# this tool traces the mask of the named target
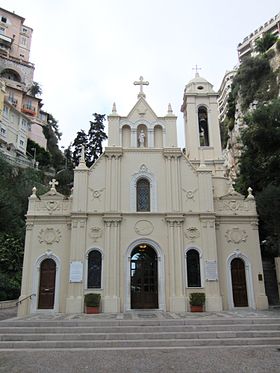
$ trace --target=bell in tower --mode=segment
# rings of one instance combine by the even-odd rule
[[[183,103],[181,110],[184,114],[185,140],[186,152],[193,163],[198,165],[202,162],[207,164],[208,166],[223,162],[220,135],[220,130],[218,118],[218,108],[217,99],[218,95],[213,89],[213,85],[203,78],[196,72],[195,78],[190,81],[186,86],[184,92]]]

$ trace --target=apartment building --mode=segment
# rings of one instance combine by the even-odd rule
[[[255,43],[258,39],[263,37],[264,34],[269,33],[280,36],[280,12],[268,21],[266,22],[249,35],[244,38],[242,42],[239,43],[237,48],[239,61],[242,62],[246,56],[253,56],[257,55],[257,53],[255,49]]]
[[[0,72],[1,84],[5,92],[4,97],[3,108],[0,120],[0,143],[2,152],[7,153],[13,151],[17,154],[25,156],[28,137],[33,140],[46,149],[46,140],[43,133],[43,127],[45,124],[41,117],[40,112],[42,105],[41,99],[37,98],[34,89],[33,77],[35,66],[29,60],[33,30],[24,23],[24,18],[10,11],[0,8]]]

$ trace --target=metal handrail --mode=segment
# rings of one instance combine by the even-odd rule
[[[36,296],[36,294],[32,293],[34,294],[31,294],[22,299],[17,302],[16,301],[16,305],[20,304],[27,299],[32,299],[32,296]]]

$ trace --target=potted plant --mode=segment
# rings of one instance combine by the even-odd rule
[[[95,314],[100,313],[100,303],[101,295],[96,293],[88,293],[90,294],[86,294],[84,298],[85,306],[85,310],[87,314]]]
[[[203,312],[203,307],[205,303],[205,293],[190,293],[190,297],[189,297],[191,312]]]

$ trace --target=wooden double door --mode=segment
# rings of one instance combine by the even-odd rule
[[[56,262],[52,259],[46,259],[42,261],[40,268],[40,277],[39,290],[38,309],[54,309],[55,292],[56,272]]]
[[[237,307],[247,307],[248,305],[247,287],[246,282],[246,278],[245,265],[244,261],[240,258],[236,258],[232,260],[231,265],[232,290],[233,294],[233,298],[234,306]]]
[[[150,246],[146,244],[142,244],[133,249],[131,256],[130,272],[131,286],[131,309],[154,309],[158,308],[158,268],[157,255],[154,249]]]

